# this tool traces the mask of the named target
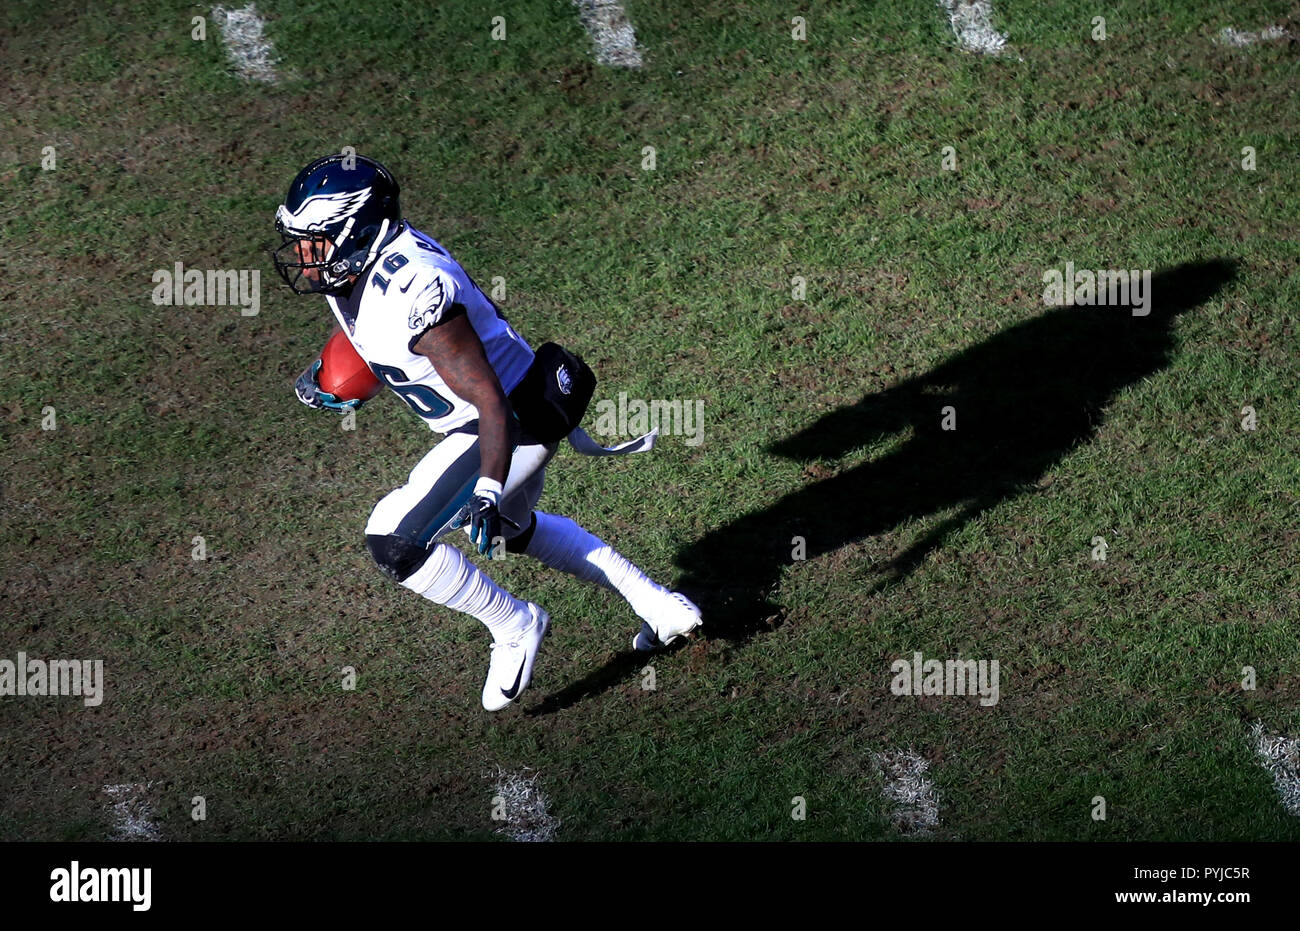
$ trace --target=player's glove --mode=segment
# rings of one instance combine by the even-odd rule
[[[341,401],[333,394],[320,390],[317,376],[322,364],[322,360],[318,359],[298,377],[295,386],[296,395],[301,402],[314,409],[327,409],[342,413],[356,410],[362,402],[358,399]]]
[[[486,478],[479,478],[467,506],[468,518],[467,533],[480,554],[488,554],[492,548],[494,541],[502,536],[501,529],[502,522],[518,530],[518,524],[499,513],[499,506],[502,489],[500,482]]]

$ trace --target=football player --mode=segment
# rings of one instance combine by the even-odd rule
[[[654,582],[622,555],[569,518],[535,509],[543,487],[545,469],[561,440],[531,412],[568,401],[576,357],[538,378],[542,349],[535,353],[444,247],[401,217],[398,183],[382,164],[359,155],[331,155],[312,162],[297,174],[275,216],[283,243],[272,255],[277,270],[294,293],[323,293],[337,322],[373,373],[442,438],[413,468],[406,483],[377,502],[365,530],[366,546],[381,570],[398,583],[437,604],[472,615],[488,627],[493,643],[481,701],[488,711],[504,708],[528,687],[537,653],[551,621],[545,609],[507,593],[445,537],[462,525],[480,555],[504,548],[620,593],[643,622],[632,643],[637,651],[663,648],[702,624],[698,608],[687,598]],[[337,399],[319,389],[317,359],[296,381],[296,396],[309,407],[347,411],[361,402]],[[594,445],[575,423],[564,427],[576,449]],[[554,399],[539,397],[549,382],[560,384]],[[620,451],[598,448],[582,450],[598,454]]]

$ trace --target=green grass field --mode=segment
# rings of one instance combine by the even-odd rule
[[[100,840],[116,830],[105,785],[139,784],[165,839],[499,839],[494,772],[533,773],[563,840],[1298,840],[1300,828],[1256,754],[1251,728],[1300,735],[1298,337],[1300,250],[1296,39],[1227,48],[1213,40],[1223,27],[1300,29],[1300,5],[1262,2],[994,2],[1012,51],[996,58],[962,51],[934,0],[823,4],[626,2],[645,61],[639,70],[597,65],[576,8],[566,2],[258,2],[282,77],[273,85],[238,78],[212,20],[204,42],[190,38],[198,4],[12,0],[0,11],[2,293],[0,656],[103,658],[106,699],[0,697],[0,839]],[[294,399],[292,384],[334,326],[322,299],[292,296],[270,267],[274,209],[298,167],[346,145],[388,164],[402,184],[405,215],[447,246],[479,283],[504,278],[503,310],[529,342],[563,341],[597,370],[597,397],[703,400],[703,443],[666,436],[652,455],[600,461],[561,451],[540,506],[570,515],[706,608],[705,635],[654,659],[654,690],[627,644],[639,622],[618,597],[513,557],[490,569],[511,591],[547,606],[555,622],[526,696],[495,717],[478,706],[490,641],[478,621],[431,605],[381,576],[361,543],[366,516],[436,439],[392,396],[368,404],[351,431]],[[1153,271],[1153,312],[1044,305],[1042,274],[1064,266]],[[1001,700],[892,694],[891,662],[914,654],[999,661]],[[187,268],[260,270],[260,313],[229,306],[155,306],[151,274],[182,261]],[[928,834],[902,832],[874,754],[910,748],[929,763],[939,822]],[[807,18],[807,41],[791,40],[791,16]],[[1107,17],[1106,41],[1089,37],[1095,15]]]

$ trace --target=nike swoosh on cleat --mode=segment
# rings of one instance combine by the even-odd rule
[[[518,694],[520,682],[522,677],[522,673],[527,661],[526,655],[519,668],[516,679],[513,685],[509,690],[501,689],[503,697],[511,700]]]
[[[643,621],[641,630],[633,641],[634,648],[646,652],[663,648],[666,645],[660,639],[654,630],[648,623]],[[638,642],[643,643],[645,646],[637,646]]]

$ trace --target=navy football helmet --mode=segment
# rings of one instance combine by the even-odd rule
[[[317,159],[298,172],[276,214],[276,228],[282,236],[283,244],[271,254],[276,270],[295,293],[340,293],[348,290],[350,276],[363,274],[385,244],[399,233],[402,224],[398,185],[384,165],[363,156],[336,154]]]

